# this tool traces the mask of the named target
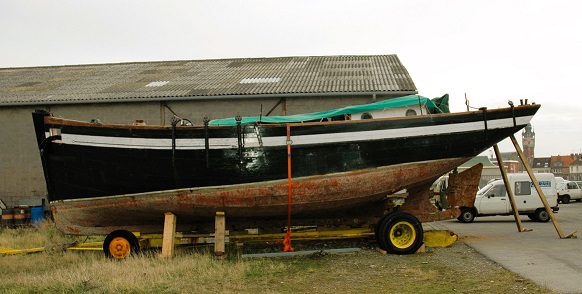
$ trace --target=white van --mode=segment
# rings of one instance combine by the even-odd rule
[[[457,220],[467,223],[472,222],[476,216],[513,215],[510,200],[506,190],[502,179],[491,181],[477,192],[474,207],[460,207],[461,213]],[[532,220],[542,222],[547,222],[550,218],[536,190],[527,173],[520,173],[518,174],[508,174],[509,184],[514,194],[514,198],[520,215],[527,215]],[[549,204],[554,212],[558,211],[556,180],[553,174],[549,173],[536,173],[535,176]]]
[[[582,186],[580,186],[580,182],[572,181],[565,181],[561,183],[557,183],[558,201],[564,204],[568,204],[572,200],[576,200],[577,202],[582,200]]]

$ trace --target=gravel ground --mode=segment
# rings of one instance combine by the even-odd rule
[[[410,255],[397,255],[383,254],[376,250],[375,241],[367,239],[354,239],[350,240],[299,242],[294,243],[296,251],[307,250],[323,250],[305,257],[279,257],[274,260],[282,260],[290,266],[280,277],[277,273],[273,279],[282,281],[260,286],[274,292],[327,293],[465,293],[551,293],[554,292],[505,269],[498,264],[488,259],[461,241],[456,242],[448,248],[427,248],[425,253]],[[280,245],[256,245],[246,246],[240,251],[246,253],[263,253],[280,251]],[[326,248],[361,248],[359,252],[332,254],[325,253]],[[291,279],[292,283],[284,282]]]

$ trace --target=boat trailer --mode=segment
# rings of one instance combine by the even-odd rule
[[[238,247],[253,243],[263,243],[280,244],[285,237],[286,232],[274,233],[261,233],[256,229],[249,229],[242,232],[234,232],[224,231],[223,238],[217,237],[217,233],[197,234],[182,232],[164,232],[164,234],[142,234],[138,232],[131,232],[132,236],[118,236],[119,232],[109,236],[115,236],[106,241],[87,242],[81,243],[77,242],[41,247],[22,249],[0,248],[0,255],[10,255],[45,252],[70,251],[104,251],[106,256],[116,259],[122,259],[132,254],[138,253],[141,249],[152,248],[162,248],[161,257],[171,257],[174,253],[174,245],[206,245],[214,244],[214,252],[217,257],[225,256],[225,244],[233,242]],[[293,228],[293,241],[332,240],[362,238],[374,238],[375,232],[374,227],[360,228],[301,227]],[[429,225],[424,227],[423,245],[416,253],[423,252],[425,246],[431,248],[443,248],[451,245],[458,240],[458,236],[450,230],[437,229]],[[377,248],[382,253],[387,253],[383,249]],[[137,247],[133,242],[137,241]],[[99,238],[104,236],[95,236]]]

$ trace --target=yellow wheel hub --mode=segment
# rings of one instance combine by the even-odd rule
[[[408,247],[412,246],[416,238],[416,233],[415,229],[411,223],[404,221],[400,221],[393,226],[390,230],[389,235],[390,241],[396,248],[403,249],[410,248]]]
[[[122,237],[116,237],[111,240],[111,241],[109,245],[109,251],[111,255],[115,258],[120,259],[125,258],[130,255],[131,251],[131,246],[128,240]]]

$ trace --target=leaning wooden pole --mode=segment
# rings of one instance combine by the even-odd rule
[[[517,226],[519,232],[532,231],[524,229],[520,218],[517,206],[515,200],[514,196],[513,191],[510,186],[506,171],[505,170],[503,161],[497,144],[493,145],[498,164],[504,183],[506,191],[507,191],[511,206]]]
[[[534,185],[535,188],[546,210],[549,215],[556,230],[561,239],[571,238],[575,236],[576,231],[573,232],[565,236],[561,229],[557,220],[545,196],[542,191],[536,178],[519,145],[513,133],[510,138],[515,148],[522,163]]]

